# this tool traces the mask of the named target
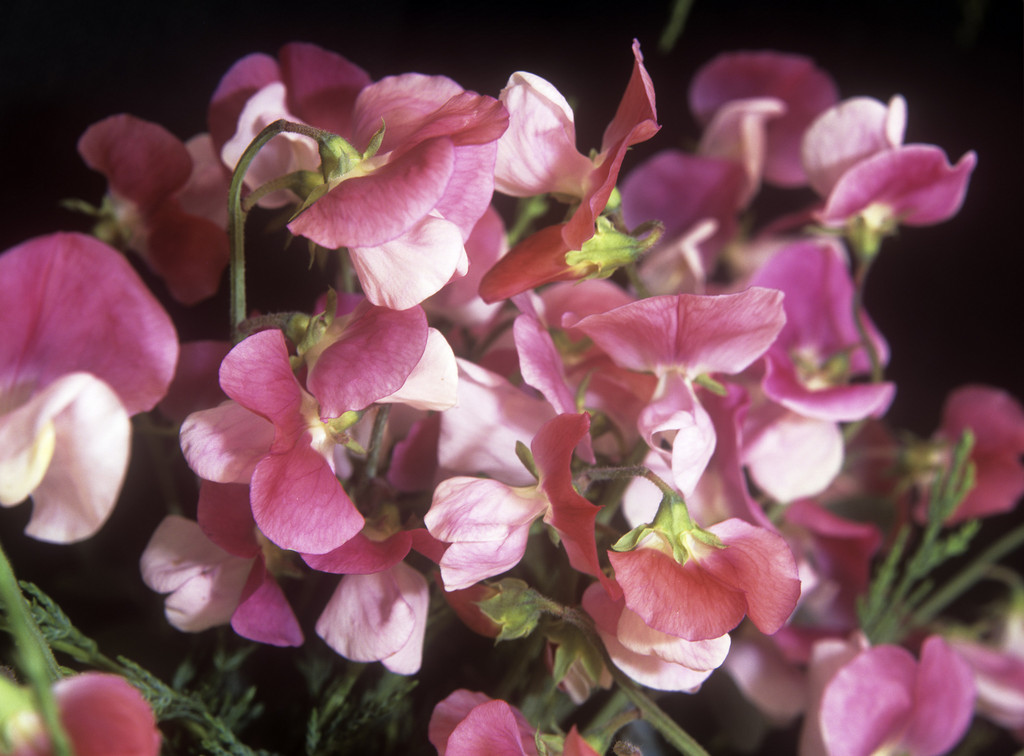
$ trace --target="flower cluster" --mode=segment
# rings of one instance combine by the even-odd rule
[[[598,149],[578,151],[572,107],[553,81],[518,71],[495,96],[467,91],[451,78],[411,73],[377,79],[339,54],[303,42],[241,59],[224,74],[209,103],[209,131],[184,143],[156,124],[122,113],[88,127],[77,145],[83,160],[109,180],[92,236],[65,232],[31,240],[0,255],[0,505],[33,501],[27,536],[61,544],[90,538],[117,502],[129,461],[133,416],[150,412],[142,433],[172,432],[191,474],[186,510],[170,510],[141,551],[141,579],[163,599],[168,623],[191,634],[222,626],[259,645],[323,647],[350,663],[378,662],[397,676],[416,675],[431,662],[431,629],[458,620],[473,632],[511,644],[534,640],[521,682],[474,692],[454,681],[431,702],[427,737],[440,754],[603,754],[622,725],[640,716],[685,753],[705,753],[643,690],[696,693],[719,667],[770,724],[800,724],[800,754],[946,753],[962,739],[976,713],[1024,738],[1024,652],[1019,637],[991,636],[938,618],[967,584],[930,592],[933,569],[965,550],[981,519],[1013,510],[1024,491],[1024,408],[1000,388],[971,384],[953,393],[932,439],[897,437],[881,423],[897,388],[884,378],[890,348],[863,306],[866,277],[888,234],[952,219],[963,203],[977,156],[971,151],[952,164],[939,146],[903,143],[909,107],[902,97],[841,99],[833,79],[806,57],[776,52],[725,53],[699,69],[688,98],[701,132],[693,152],[665,149],[626,170],[629,150],[660,132],[654,86],[636,41],[623,55],[625,88]],[[244,226],[250,212],[304,245],[323,270],[322,296],[296,312],[262,313],[246,300]],[[229,260],[233,342],[179,342],[170,316],[115,247],[139,254],[173,299],[187,306],[215,295]],[[792,213],[752,227],[751,212],[765,184],[792,192]],[[0,702],[0,741],[28,754],[46,739],[38,719],[29,735]],[[143,705],[123,730],[155,749],[151,712]],[[589,727],[566,711],[593,698],[611,702]],[[492,203],[494,192],[522,200],[511,232]],[[85,675],[56,683],[59,704],[73,685],[105,684]],[[63,724],[77,744],[79,726],[68,714]],[[147,677],[124,674],[146,692]]]

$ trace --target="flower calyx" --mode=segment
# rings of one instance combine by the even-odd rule
[[[691,518],[683,498],[674,492],[665,492],[657,513],[651,523],[638,526],[621,537],[611,548],[617,552],[631,551],[639,547],[654,548],[671,555],[678,564],[685,564],[691,557],[698,556],[697,551],[726,548],[720,538],[713,533],[698,526]]]

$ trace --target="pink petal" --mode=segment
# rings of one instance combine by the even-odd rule
[[[902,739],[902,745],[916,756],[937,756],[950,752],[967,731],[973,717],[976,691],[973,671],[966,661],[940,637],[934,635],[927,638],[922,646],[914,689],[914,705],[908,728]]]
[[[637,428],[653,450],[663,454],[663,442],[671,445],[671,465],[673,482],[686,497],[692,494],[714,452],[716,441],[716,432],[710,417],[697,398],[692,385],[673,372],[663,379],[664,389],[662,395],[652,400],[641,412],[637,420]]]
[[[128,416],[118,397],[106,384],[88,373],[72,373],[59,378],[19,407],[0,416],[0,505],[12,506],[32,495],[33,511],[25,533],[40,540],[60,543],[76,542],[94,535],[109,517],[116,503],[127,468],[130,449],[131,427]]]
[[[440,331],[430,327],[423,354],[401,388],[378,401],[382,403],[399,403],[415,409],[430,411],[444,411],[454,406],[457,401],[458,367],[452,348]]]
[[[494,167],[497,148],[495,141],[482,144],[469,144],[456,147],[454,167],[451,180],[445,193],[435,206],[434,211],[446,220],[455,224],[459,229],[464,243],[468,239],[476,223],[489,208],[494,189]]]
[[[483,753],[492,756],[526,756],[536,753],[535,749],[526,750],[516,719],[510,705],[500,699],[477,705],[455,728],[447,740],[445,752],[446,756],[478,756]]]
[[[246,103],[252,95],[270,83],[280,80],[280,70],[278,64],[271,56],[261,53],[254,53],[242,58],[235,63],[221,79],[212,97],[208,112],[208,122],[215,149],[218,153],[223,146],[237,130],[238,119]]]
[[[392,241],[410,229],[433,209],[444,195],[455,169],[455,146],[449,137],[438,137],[424,141],[366,175],[342,181],[291,222],[288,227],[293,234],[304,236],[327,249],[376,246]]]
[[[192,162],[183,142],[160,125],[126,114],[119,114],[91,125],[78,140],[78,151],[88,166],[107,177],[112,192],[136,204],[144,214],[150,213],[186,184],[192,169]]]
[[[620,307],[603,314],[590,316],[572,324],[590,337],[620,365],[633,370],[661,373],[673,369],[685,368],[687,375],[692,377],[709,372],[739,373],[770,346],[785,322],[781,292],[760,288],[751,288],[741,293],[715,296],[687,295],[653,297]]]
[[[302,555],[305,562],[313,569],[336,574],[368,574],[386,570],[403,560],[412,547],[412,535],[407,531],[400,531],[381,541],[370,539],[361,533],[354,536],[340,547],[322,555],[310,554]]]
[[[479,293],[485,303],[494,303],[547,283],[577,279],[581,276],[565,262],[566,253],[573,249],[563,236],[564,224],[555,224],[533,233],[518,243],[486,273],[481,281]]]
[[[345,137],[352,133],[352,113],[358,93],[372,82],[369,75],[361,68],[340,55],[312,44],[295,42],[284,45],[279,52],[281,79],[287,87],[289,105],[305,122]]]
[[[363,303],[349,317],[336,319],[323,338],[333,342],[320,353],[309,373],[306,385],[319,402],[321,420],[338,417],[350,410],[361,410],[400,389],[423,356],[428,336],[426,317],[421,308],[415,307],[402,311],[392,310]]]
[[[351,259],[362,287],[369,301],[379,306],[402,310],[412,307],[438,292],[453,278],[457,278],[466,271],[468,262],[459,228],[453,222],[428,214],[396,238],[376,246],[354,247],[350,250]]]
[[[191,469],[201,478],[220,483],[249,483],[257,463],[270,451],[274,438],[274,426],[270,421],[233,401],[225,401],[217,407],[192,413],[183,422],[180,433],[182,451]]]
[[[958,212],[963,202],[970,177],[977,160],[975,152],[967,152],[955,166],[950,166],[942,149],[931,145],[909,145],[880,153],[858,163],[842,175],[835,185],[818,217],[819,221],[829,226],[841,226],[851,218],[874,207],[882,208],[886,216],[909,226],[933,225],[949,219]]]
[[[744,430],[743,461],[757,485],[777,501],[788,502],[820,493],[835,479],[841,469],[844,453],[842,434],[836,423],[802,416],[787,410],[775,411],[770,409],[764,416],[751,415],[752,420]]]
[[[448,738],[457,725],[467,716],[472,709],[478,705],[492,700],[486,694],[465,689],[458,689],[436,704],[431,715],[428,727],[428,738],[438,751],[439,756],[444,756]]]
[[[354,116],[353,134],[360,149],[384,123],[385,127],[384,138],[380,148],[380,155],[404,146],[408,146],[414,134],[451,100],[468,93],[453,80],[444,76],[431,76],[415,73],[386,77],[364,88],[357,98]]]
[[[501,100],[510,112],[509,128],[498,141],[497,163],[495,167],[495,188],[504,194],[521,197],[547,193],[558,193],[578,197],[582,196],[587,178],[594,164],[577,150],[573,113],[567,102],[554,86],[541,77],[525,72],[517,72],[512,75],[501,94]]]
[[[231,618],[232,629],[241,636],[255,641],[281,647],[295,647],[301,645],[304,639],[299,623],[279,585],[267,571],[261,557],[253,567],[238,606]]]
[[[165,397],[158,406],[161,413],[167,417],[178,422],[183,421],[191,412],[214,407],[226,399],[217,379],[220,362],[230,350],[231,344],[226,341],[207,340],[183,343],[180,348],[180,355],[174,378]]]
[[[419,670],[429,600],[428,587],[423,576],[402,562],[387,571],[364,575],[345,575],[316,624],[316,632],[335,651],[348,659],[359,662],[382,661],[388,669],[398,674],[412,674]]]
[[[261,554],[261,549],[256,536],[256,530],[249,499],[249,487],[245,485],[216,483],[208,480],[202,480],[200,487],[197,509],[197,520],[207,538],[221,548],[236,556],[251,559]]]
[[[660,128],[656,122],[657,117],[653,84],[643,64],[643,58],[638,41],[634,39],[632,45],[634,63],[630,79],[612,120],[606,128],[602,140],[602,154],[612,150],[616,144],[624,141],[627,147],[651,138]]]
[[[175,201],[163,205],[150,220],[148,243],[144,258],[158,276],[165,281],[173,298],[185,305],[191,305],[212,297],[220,288],[223,273],[228,264],[230,253],[226,231],[206,219],[186,214]]]
[[[103,243],[82,234],[59,233],[30,240],[0,255],[0,300],[6,304],[0,313],[0,367],[0,394],[18,385],[46,385],[65,373],[85,370],[106,383],[116,392],[130,415],[151,409],[164,396],[171,381],[178,355],[177,335],[169,317],[123,256]]]
[[[856,97],[845,100],[822,113],[810,126],[803,137],[801,149],[802,162],[810,184],[821,196],[828,196],[837,181],[846,171],[857,163],[880,152],[898,147],[902,144],[906,121],[906,101],[897,95],[887,105],[870,97]]]
[[[159,756],[162,739],[152,709],[139,692],[124,679],[115,675],[96,672],[88,672],[56,681],[53,690],[62,724],[77,756]]]

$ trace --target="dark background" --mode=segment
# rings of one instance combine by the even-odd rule
[[[0,18],[0,251],[39,233],[89,229],[88,220],[57,207],[59,200],[74,196],[98,204],[106,183],[82,164],[74,144],[86,126],[113,113],[128,112],[160,123],[183,139],[204,130],[207,103],[222,74],[240,57],[256,50],[274,54],[286,41],[305,40],[338,51],[366,69],[373,79],[409,71],[449,75],[467,88],[496,96],[514,70],[528,70],[549,79],[574,103],[580,149],[597,147],[631,70],[630,40],[639,38],[655,88],[662,132],[626,159],[624,173],[657,149],[690,145],[699,133],[685,105],[689,81],[698,67],[723,50],[770,49],[808,54],[836,78],[841,96],[868,95],[884,100],[899,92],[909,101],[908,142],[937,143],[954,162],[967,150],[977,150],[978,162],[963,210],[953,220],[933,228],[907,228],[886,243],[868,284],[867,307],[892,348],[887,375],[899,388],[888,420],[923,436],[933,432],[946,393],[965,382],[997,384],[1024,400],[1021,294],[1024,157],[1024,76],[1022,3],[1018,0],[867,0],[863,2],[698,0],[672,53],[660,54],[656,44],[669,14],[669,2],[517,2],[491,6],[452,2],[368,2],[219,3],[184,0],[171,6],[113,3],[6,3]],[[38,581],[58,598],[87,633],[111,636],[115,649],[166,673],[189,640],[167,627],[160,616],[160,599],[143,588],[133,565],[164,510],[159,501],[138,500],[152,490],[138,444],[125,500],[97,538],[73,548],[31,543],[21,533],[29,507],[0,513],[0,536],[21,576]],[[168,303],[185,339],[227,335],[226,296],[188,311]],[[291,287],[308,286],[303,264],[282,253],[263,276],[277,287],[255,295],[277,303]],[[119,616],[135,631],[129,639],[116,630]],[[165,659],[153,659],[153,640],[167,648]],[[766,192],[765,205],[786,199],[783,194]]]

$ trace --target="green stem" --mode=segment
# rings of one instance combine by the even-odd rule
[[[884,370],[876,346],[870,336],[867,325],[867,316],[864,306],[864,294],[867,279],[874,257],[864,254],[859,256],[860,261],[855,278],[855,288],[853,306],[853,315],[861,342],[868,355],[871,367],[871,380],[876,383],[884,381]]]
[[[35,701],[47,731],[56,756],[73,756],[71,745],[60,721],[59,713],[50,685],[63,676],[58,665],[33,618],[5,553],[0,546],[0,596],[8,621],[9,629],[17,645],[20,666],[32,689]]]
[[[244,229],[247,213],[242,207],[241,194],[245,176],[252,162],[261,148],[274,137],[285,132],[295,133],[309,137],[319,142],[325,132],[303,124],[294,123],[283,120],[277,120],[262,130],[249,145],[240,157],[232,175],[228,193],[228,210],[229,218],[228,233],[231,252],[230,267],[230,312],[232,335],[236,342],[240,340],[239,325],[245,320],[247,312],[245,282]]]
[[[975,584],[986,576],[990,567],[1004,557],[1024,545],[1024,524],[1008,533],[991,545],[919,607],[912,617],[912,626],[921,626],[927,624],[940,612]]]

